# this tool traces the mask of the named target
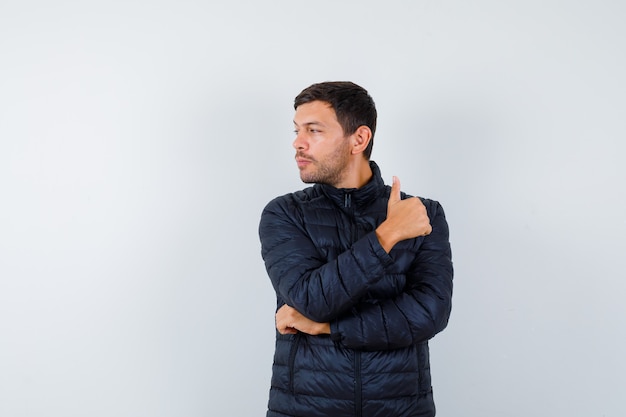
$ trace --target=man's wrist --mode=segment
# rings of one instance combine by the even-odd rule
[[[394,236],[391,230],[387,227],[385,222],[382,222],[375,231],[377,239],[385,251],[389,253],[394,246],[398,242]]]

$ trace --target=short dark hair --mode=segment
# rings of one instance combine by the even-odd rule
[[[359,127],[364,125],[370,128],[372,135],[371,139],[367,147],[364,151],[365,158],[369,160],[372,152],[374,135],[376,129],[377,113],[374,102],[372,98],[365,89],[352,82],[344,81],[337,81],[333,82],[324,82],[314,84],[304,89],[295,99],[293,108],[297,109],[300,105],[315,101],[321,101],[329,103],[334,110],[338,121],[342,128],[345,135],[352,135]]]

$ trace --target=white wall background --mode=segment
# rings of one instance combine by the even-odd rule
[[[262,207],[275,196],[301,188],[291,151],[293,97],[312,82],[349,79],[365,86],[375,98],[380,115],[374,155],[388,181],[398,174],[406,191],[442,201],[449,218],[456,270],[455,304],[450,326],[431,343],[438,416],[525,416],[617,417],[625,415],[626,271],[626,171],[623,164],[626,134],[626,3],[618,1],[278,1],[1,1],[0,6],[0,416],[126,417],[261,416],[265,412],[273,349],[273,293],[260,259],[257,226]]]

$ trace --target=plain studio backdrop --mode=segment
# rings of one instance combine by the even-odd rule
[[[379,123],[372,159],[378,162],[387,183],[397,174],[405,191],[441,201],[450,223],[455,269],[454,307],[449,327],[431,342],[433,380],[439,416],[521,416],[624,417],[626,317],[626,172],[624,166],[626,131],[626,3],[619,1],[231,1],[1,1],[0,6],[0,416],[123,417],[263,416],[266,408],[274,341],[274,294],[261,261],[257,230],[261,210],[271,198],[302,188],[291,149],[294,95],[313,82],[349,79],[367,88],[378,105]]]

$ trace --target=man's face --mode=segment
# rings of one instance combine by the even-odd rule
[[[300,173],[301,180],[306,183],[319,183],[328,184],[340,188],[347,169],[350,155],[350,141],[344,134],[343,130],[336,117],[336,113],[329,103],[318,101],[314,101],[298,106],[294,119],[294,124],[296,135],[293,145],[296,150],[296,160]]]

